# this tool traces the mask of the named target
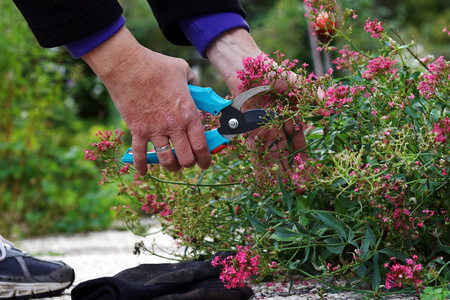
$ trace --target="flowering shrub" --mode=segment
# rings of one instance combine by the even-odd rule
[[[345,23],[357,16],[350,8],[340,13],[334,1],[304,1],[308,9],[307,18],[313,22],[321,15],[329,18],[326,44],[320,44],[319,51],[334,51],[336,57],[333,61],[341,76],[332,70],[320,77],[307,71],[307,65],[285,59],[279,51],[272,57],[264,54],[243,60],[243,69],[237,75],[241,82],[240,89],[269,84],[273,88],[252,104],[274,110],[283,117],[272,121],[248,143],[249,134],[239,137],[215,157],[211,169],[202,172],[197,169],[186,170],[181,173],[168,173],[157,165],[150,166],[149,174],[143,178],[137,177],[132,166],[120,164],[121,152],[116,136],[100,135],[102,142],[87,154],[87,158],[101,157],[106,163],[101,184],[117,181],[121,193],[134,200],[135,205],[131,207],[118,206],[114,208],[130,229],[146,234],[138,219],[141,214],[148,214],[161,219],[164,230],[189,250],[191,255],[211,254],[220,249],[233,249],[237,244],[238,256],[213,263],[224,267],[222,278],[228,287],[239,286],[248,276],[289,278],[292,285],[299,277],[321,280],[327,278],[345,279],[346,288],[359,288],[363,283],[371,285],[374,296],[393,289],[414,286],[420,292],[423,287],[438,285],[450,272],[449,218],[450,202],[449,176],[450,166],[449,135],[450,63],[442,57],[418,59],[407,45],[390,37],[382,22],[367,20],[364,30],[380,43],[380,51],[368,54],[352,43]],[[307,143],[305,148],[296,147],[292,137],[300,131],[304,131]],[[348,43],[339,50],[331,44],[339,37]],[[203,115],[208,128],[216,126],[216,119]],[[283,125],[286,121],[295,124],[289,133]],[[272,129],[277,129],[271,141],[266,133]],[[410,67],[413,60],[419,61],[419,68]],[[273,147],[275,142],[282,143],[282,148]],[[114,145],[105,143],[104,137]],[[334,22],[341,15],[341,22]]]

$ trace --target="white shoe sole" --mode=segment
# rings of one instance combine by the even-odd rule
[[[60,292],[71,285],[70,280],[69,282],[59,283],[55,282],[51,283],[27,283],[5,282],[0,282],[0,299],[28,299],[34,296],[42,297],[47,295],[51,296],[55,292]]]

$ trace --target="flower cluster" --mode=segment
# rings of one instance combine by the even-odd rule
[[[294,60],[282,59],[285,55],[277,50],[275,53],[277,57],[276,60],[263,53],[255,58],[249,57],[242,59],[243,70],[237,71],[237,78],[241,80],[241,83],[238,87],[238,89],[246,88],[250,88],[255,86],[266,85],[275,80],[283,78],[284,79],[289,79],[292,74],[291,70],[294,68],[298,60]]]
[[[446,116],[446,117],[440,120],[436,123],[435,123],[433,128],[430,132],[436,134],[435,141],[438,144],[447,145],[448,147],[448,143],[450,135],[450,120],[448,116]]]
[[[354,70],[354,66],[361,65],[366,59],[366,58],[358,52],[353,50],[349,50],[348,45],[344,45],[343,49],[339,50],[339,54],[342,55],[333,60],[333,63],[337,65],[336,68],[337,70],[344,69]]]
[[[382,34],[384,30],[383,26],[382,25],[382,21],[378,22],[378,19],[373,20],[375,21],[370,21],[370,17],[366,20],[364,29],[365,29],[367,33],[371,33],[371,37],[375,38],[382,39]]]
[[[390,258],[395,263],[391,266],[388,262],[384,266],[390,270],[387,275],[385,286],[387,289],[396,288],[402,288],[405,284],[408,285],[415,286],[418,290],[423,282],[422,273],[422,265],[419,263],[417,263],[418,257],[417,255],[413,255],[412,259],[406,259],[407,265],[403,265],[396,261],[395,257]]]
[[[241,287],[245,286],[245,282],[253,275],[258,275],[258,266],[260,263],[260,255],[255,255],[249,246],[241,247],[243,246],[237,246],[237,252],[235,257],[229,256],[223,259],[222,257],[218,256],[211,262],[214,267],[221,266],[222,270],[220,276],[220,278],[227,288],[234,288]]]
[[[363,74],[363,78],[370,80],[376,79],[377,75],[385,75],[389,74],[396,75],[397,71],[394,67],[397,61],[394,60],[388,57],[382,57],[381,56],[369,61],[369,63],[367,69]]]
[[[344,105],[350,105],[352,102],[352,96],[358,95],[366,87],[360,86],[354,87],[350,87],[347,85],[337,85],[337,84],[325,91],[324,99],[325,101],[324,108],[328,110],[323,110],[322,112],[324,116],[328,116],[333,113],[337,113],[341,110]]]
[[[242,60],[243,66],[243,70],[237,72],[237,77],[242,81],[238,88],[241,89],[244,87],[249,85],[249,82],[259,82],[259,85],[265,85],[269,83],[269,80],[266,75],[273,68],[274,64],[274,60],[270,58],[265,54],[261,53],[258,57],[254,58],[249,57]]]
[[[427,99],[430,99],[436,95],[436,89],[442,84],[442,80],[446,80],[450,79],[450,75],[449,73],[450,67],[449,63],[444,60],[443,56],[440,56],[436,61],[428,65],[429,72],[424,75],[422,80],[419,84],[418,89],[423,96]]]
[[[85,154],[84,158],[87,160],[91,160],[96,161],[99,156],[99,152],[105,152],[109,149],[114,149],[122,144],[121,138],[123,134],[123,132],[116,129],[114,138],[113,135],[113,131],[107,131],[103,132],[99,131],[94,135],[100,138],[100,142],[91,144],[96,148],[94,151],[87,149],[83,150]]]
[[[168,216],[172,213],[168,207],[167,203],[163,202],[159,202],[157,201],[158,197],[158,195],[154,195],[148,194],[143,198],[139,200],[143,203],[142,208],[142,210],[146,212],[146,214],[159,214],[164,217]]]
[[[319,13],[320,12],[329,12],[334,11],[337,5],[336,0],[304,0],[304,5],[309,9],[315,14]]]

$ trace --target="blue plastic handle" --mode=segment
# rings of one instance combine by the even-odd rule
[[[195,102],[198,109],[205,111],[214,115],[218,115],[222,109],[232,104],[232,100],[227,100],[219,96],[209,87],[198,87],[200,86],[189,85],[189,88],[191,95]]]
[[[206,112],[210,113],[214,115],[218,115],[222,109],[232,104],[232,100],[227,100],[219,96],[209,87],[205,88],[192,85],[188,85],[191,94],[196,104],[197,108]],[[222,145],[229,143],[230,141],[224,137],[216,129],[209,131],[205,132],[207,142],[210,153]],[[156,152],[147,152],[147,164],[158,164],[159,162]],[[133,157],[132,150],[130,147],[125,153],[122,159],[123,163],[133,163]],[[172,152],[175,156],[175,150],[172,147]]]
[[[217,148],[230,142],[229,140],[224,137],[215,129],[210,131],[205,132],[206,138],[208,145],[209,150],[211,154]],[[156,152],[147,152],[146,160],[147,164],[158,164],[159,162]],[[133,163],[133,157],[132,150],[130,147],[125,153],[122,159],[122,162],[127,163]],[[172,147],[172,152],[175,156],[175,150]]]

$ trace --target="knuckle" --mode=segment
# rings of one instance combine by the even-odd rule
[[[194,143],[196,144],[192,145],[192,150],[193,148],[194,153],[204,153],[209,151],[208,145],[205,143]]]
[[[189,168],[193,167],[196,163],[195,159],[192,155],[191,157],[184,157],[184,158],[179,160],[179,164],[183,167]]]
[[[160,164],[167,168],[174,164],[174,162],[175,162],[173,157],[171,157],[164,155],[165,156],[160,155],[160,157],[158,157]]]

